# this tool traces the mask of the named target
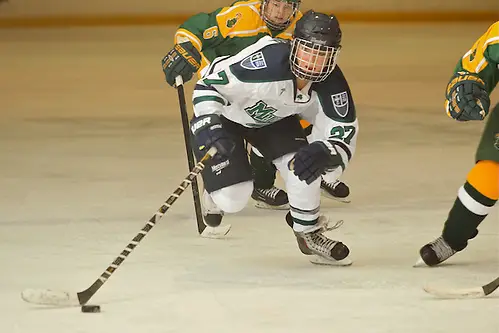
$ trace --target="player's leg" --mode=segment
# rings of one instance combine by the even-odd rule
[[[349,196],[350,194],[350,190],[347,184],[339,180],[339,176],[335,178],[332,174],[330,175],[326,175],[322,177],[321,184],[321,191],[323,196],[332,199],[342,202],[346,203],[350,202]],[[312,125],[305,120],[301,119],[300,122],[301,125],[304,130],[308,140],[311,141],[310,135],[312,132]]]
[[[225,130],[231,137],[235,143],[235,147],[233,152],[229,158],[217,158],[217,155],[207,163],[205,168],[202,172],[202,176],[205,190],[203,194],[203,213],[207,226],[216,227],[220,225],[224,212],[233,213],[241,210],[247,204],[253,189],[251,169],[248,160],[240,125],[232,122],[222,117],[222,122]]]
[[[477,162],[468,174],[465,184],[459,189],[457,197],[445,223],[442,234],[439,238],[423,246],[420,250],[421,260],[417,263],[432,266],[439,264],[467,246],[469,240],[475,237],[478,233],[477,227],[486,217],[499,198],[499,103],[490,114],[479,144],[476,155]]]
[[[255,202],[255,207],[266,209],[289,209],[287,193],[285,191],[275,186],[276,174],[276,169],[271,161],[263,157],[261,153],[254,147],[251,147],[250,152],[250,162],[252,169],[254,181],[254,189],[251,196]]]
[[[297,176],[288,168],[288,164],[298,149],[308,144],[297,117],[288,117],[269,126],[256,130],[252,143],[267,157],[272,159],[285,183],[290,205],[288,220],[292,221],[292,226],[300,249],[305,255],[317,255],[323,260],[313,262],[334,265],[347,265],[352,263],[347,257],[349,253],[348,247],[339,241],[330,239],[323,235],[324,231],[328,229],[327,218],[320,216],[320,178],[310,184],[299,180]]]

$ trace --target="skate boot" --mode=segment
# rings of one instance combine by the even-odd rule
[[[266,189],[262,189],[254,188],[254,189],[251,195],[252,198],[255,202],[255,207],[263,209],[284,210],[289,208],[289,204],[287,194],[285,191],[278,188],[274,186],[270,188]]]
[[[216,205],[213,201],[209,193],[205,190],[203,193],[203,217],[206,227],[200,235],[206,238],[221,238],[229,232],[231,228],[230,224],[225,225],[221,224],[224,213]]]
[[[350,192],[349,188],[345,183],[338,180],[332,183],[329,183],[321,179],[321,190],[323,196],[342,202],[346,203],[350,202],[349,196]]]
[[[420,258],[414,266],[416,267],[427,266],[435,266],[441,263],[449,258],[458,252],[455,250],[440,236],[435,240],[423,246],[420,250]]]
[[[309,261],[315,264],[339,266],[348,266],[352,264],[352,261],[348,258],[349,250],[346,245],[339,241],[333,240],[323,235],[324,232],[336,229],[342,225],[343,221],[338,222],[332,226],[331,225],[328,218],[320,216],[316,227],[309,231],[299,232],[294,231],[296,237],[299,249],[303,254],[312,256]]]

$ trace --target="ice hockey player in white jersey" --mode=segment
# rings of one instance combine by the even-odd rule
[[[238,212],[246,206],[253,189],[252,175],[245,148],[244,139],[254,146],[267,158],[271,159],[279,171],[287,188],[290,207],[286,220],[293,229],[301,252],[312,257],[311,262],[335,265],[351,265],[348,247],[341,242],[327,238],[323,233],[330,229],[328,219],[320,214],[320,190],[321,174],[338,178],[348,165],[355,150],[358,126],[352,96],[346,80],[336,62],[341,46],[341,31],[336,17],[308,10],[297,23],[291,44],[265,37],[233,56],[216,58],[211,64],[203,78],[197,82],[193,94],[194,116],[190,124],[196,146],[194,150],[198,158],[213,146],[219,151],[202,173],[205,189],[203,197],[205,223],[210,227],[220,227],[223,214]],[[297,114],[313,124],[311,140],[308,144]]]

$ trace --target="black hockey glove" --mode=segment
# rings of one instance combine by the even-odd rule
[[[193,74],[197,72],[200,67],[201,61],[201,55],[193,45],[191,42],[185,42],[180,44],[176,44],[173,49],[169,51],[167,55],[162,60],[162,65],[167,83],[173,87],[175,86],[175,78],[180,75],[185,83],[192,78]]]
[[[458,72],[451,80],[447,87],[446,95],[448,106],[448,112],[451,117],[459,121],[478,120],[482,120],[487,116],[490,105],[490,97],[486,90],[484,81],[476,74],[467,72]]]
[[[314,181],[327,171],[330,171],[343,164],[340,154],[332,154],[330,150],[326,145],[326,144],[320,141],[316,141],[299,149],[293,158],[288,164],[288,168],[293,171],[296,176],[301,180],[309,184]]]
[[[217,147],[217,153],[214,158],[215,160],[219,157],[229,157],[235,148],[235,143],[227,132],[223,128],[220,117],[214,114],[211,114],[193,118],[190,123],[191,127],[191,131],[194,137],[196,146],[196,153],[198,156],[202,156],[212,147]]]

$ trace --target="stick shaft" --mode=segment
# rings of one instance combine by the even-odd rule
[[[189,170],[193,169],[195,164],[192,149],[191,139],[189,127],[189,123],[186,105],[183,82],[182,83],[182,79],[179,75],[176,80],[177,89],[182,123],[184,138],[185,147]],[[203,232],[206,227],[203,221],[198,183],[196,177],[192,182],[192,191],[195,213],[198,231],[199,235]]]
[[[216,148],[211,148],[206,154],[191,170],[189,174],[163,204],[147,222],[135,237],[129,243],[93,284],[87,289],[77,294],[79,302],[82,305],[86,304],[90,299],[102,286],[120,266],[128,256],[151,230],[186,189],[193,183],[197,176],[205,167],[204,162],[213,156],[216,152]]]

